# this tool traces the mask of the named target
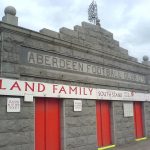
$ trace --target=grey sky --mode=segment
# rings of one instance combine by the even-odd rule
[[[101,21],[101,26],[106,29],[110,31],[114,34],[114,38],[119,41],[121,46],[128,49],[130,55],[135,57],[141,60],[144,54],[150,56],[150,16],[148,14],[150,7],[150,0],[97,0],[98,10],[98,14]],[[84,1],[80,0],[27,0],[23,1],[19,0],[0,0],[0,17],[4,16],[4,7],[11,5],[15,7],[17,11],[17,15],[19,18],[19,25],[23,27],[38,31],[43,28],[48,28],[55,31],[59,31],[59,27],[60,28],[64,26],[73,29],[73,25],[80,25],[82,21],[87,21],[87,14],[88,6],[93,0],[88,0]]]

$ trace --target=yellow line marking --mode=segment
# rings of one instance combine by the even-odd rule
[[[135,139],[135,141],[139,141],[146,140],[148,138],[146,137],[142,137],[144,138]]]
[[[98,150],[105,150],[110,148],[114,148],[115,146],[116,145],[111,145],[109,146],[98,148]]]

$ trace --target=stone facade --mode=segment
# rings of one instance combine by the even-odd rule
[[[145,135],[148,137],[150,137],[150,112],[149,108],[150,104],[149,102],[145,102],[144,105],[144,112],[145,122],[144,120],[145,124]]]
[[[0,149],[3,150],[33,150],[34,148],[34,107],[33,103],[25,103],[23,102],[23,98],[21,98],[21,112],[19,113],[7,113],[6,109],[7,101],[7,97],[1,96],[0,97],[0,123]]]
[[[129,56],[127,50],[119,46],[119,42],[113,39],[113,34],[106,30],[98,26],[83,22],[81,26],[75,26],[73,31],[64,27],[58,32],[55,32],[45,28],[37,32],[2,22],[0,22],[0,47],[1,60],[0,73],[1,77],[21,80],[63,84],[100,88],[119,90],[132,90],[143,93],[148,93],[150,90],[150,84],[149,80],[150,72],[150,66],[137,62],[137,59]],[[96,100],[83,100],[83,108],[82,112],[73,112],[73,99],[64,99],[63,101],[61,121],[62,143],[62,150],[96,150],[97,146],[96,123]],[[21,97],[21,112],[15,114],[6,112],[7,96],[0,96],[0,150],[34,150],[34,103],[28,103],[23,101]],[[134,121],[133,117],[125,118],[123,114],[123,100],[118,101],[112,101],[112,139],[114,144],[121,145],[134,141],[135,137],[134,132]],[[149,102],[144,102],[145,132],[146,137],[150,137],[150,106]],[[59,61],[65,62],[66,67],[57,66]],[[29,56],[30,52],[37,54],[35,57],[30,55],[31,62],[29,60]],[[53,55],[53,66],[49,61]],[[77,69],[77,63],[80,62],[79,66],[81,67]],[[96,73],[94,68],[98,68]],[[87,70],[85,72],[85,65]]]
[[[82,112],[74,112],[73,109],[73,100],[67,99],[64,100],[65,110],[64,128],[65,132],[65,145],[66,145],[65,149],[68,150],[84,150],[86,149],[91,150],[95,150],[97,144],[96,143],[96,125],[95,127],[96,121],[96,104],[94,100],[84,100],[83,103],[83,108]]]
[[[114,138],[115,138],[114,140],[116,145],[121,145],[133,142],[135,138],[134,123],[134,118],[132,117],[124,117],[123,106],[123,102],[119,102],[113,101],[113,113],[114,117],[113,115],[114,129]]]

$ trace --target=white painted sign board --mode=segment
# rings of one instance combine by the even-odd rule
[[[14,80],[12,79],[0,78],[0,95],[15,96],[21,96],[25,97],[24,100],[28,102],[33,102],[33,97],[51,97],[64,98],[83,99],[107,100],[132,101],[136,100],[137,101],[150,101],[150,93],[139,93],[131,91],[123,91],[107,89],[101,89],[89,87],[76,86],[70,85],[56,84],[40,82],[28,81]]]
[[[74,100],[74,111],[82,111],[82,101],[80,100]]]
[[[125,102],[127,103],[123,103],[124,113],[124,117],[133,117],[133,102]]]
[[[33,102],[33,95],[27,94],[25,94],[24,99],[25,102]]]
[[[20,112],[20,98],[7,98],[7,112]]]

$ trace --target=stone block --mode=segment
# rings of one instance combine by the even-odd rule
[[[3,69],[2,67],[3,71],[3,72],[12,73],[13,73],[17,70],[15,70],[15,65],[11,63],[5,63],[7,62],[3,63]]]
[[[98,40],[94,37],[89,36],[85,36],[85,40],[90,43],[97,44],[98,44],[97,41]]]
[[[79,121],[80,119],[80,117],[66,117],[65,122],[67,128],[70,127],[80,127],[81,125]]]
[[[8,52],[4,51],[5,52],[2,52],[3,61],[5,62],[18,63],[19,63],[19,54],[17,53],[12,52]]]
[[[78,127],[72,127],[66,128],[66,138],[72,138],[82,136],[88,136],[89,137],[91,135],[95,135],[96,133],[96,127],[94,126],[86,126],[80,127],[82,126]]]
[[[60,39],[68,42],[72,42],[72,36],[69,36],[65,34],[60,33]]]
[[[83,115],[83,113],[81,112],[74,112],[74,110],[73,106],[71,107],[65,107],[65,116],[72,117],[78,117]]]
[[[83,44],[85,47],[92,48],[93,46],[93,44],[87,41],[84,41]]]
[[[96,45],[94,45],[95,50],[97,50],[101,52],[102,50],[102,46],[98,44],[100,43],[98,41]]]
[[[117,139],[116,145],[120,146],[125,144],[125,142],[126,144],[125,139],[119,138],[121,139]]]
[[[12,133],[0,133],[1,134],[0,139],[0,147],[4,147],[10,145],[18,145],[22,144],[33,143],[33,139],[34,141],[32,134],[34,133],[32,132],[14,132]]]
[[[80,117],[79,120],[79,124],[82,126],[91,125],[95,125],[96,121],[96,116],[85,116],[87,117],[84,116],[82,117]]]
[[[84,34],[85,32],[84,28],[80,27],[82,26],[77,25],[75,26],[74,27],[74,31],[78,31],[78,33],[79,33],[82,34],[80,33]]]
[[[87,35],[84,34],[79,32],[79,39],[85,40],[87,38],[85,36]]]
[[[99,26],[89,23],[85,22],[82,22],[82,26],[83,28],[91,30],[96,31],[96,32],[101,30]]]
[[[87,142],[87,137],[86,136],[82,136],[82,137],[71,138],[67,138],[66,141],[66,147],[71,149],[72,148],[78,147],[81,146],[87,145],[88,141]]]
[[[128,59],[135,62],[138,62],[138,59],[134,57],[128,56]]]
[[[150,66],[150,61],[142,61],[143,64],[149,66]]]
[[[71,128],[67,128],[66,131],[66,138],[72,138],[81,136],[85,136],[83,135],[82,135],[81,131],[81,127],[69,127]]]
[[[27,144],[15,145],[7,145],[3,147],[0,147],[1,150],[34,150],[34,145],[32,142],[31,144]]]
[[[106,30],[103,28],[101,28],[100,31],[103,35],[110,38],[111,39],[113,39],[113,34],[107,30]]]
[[[73,55],[73,51],[71,49],[64,47],[60,47],[59,50],[59,52],[66,56],[72,56]]]
[[[7,97],[5,96],[0,96],[0,109],[2,107],[6,107],[7,103]]]
[[[87,138],[87,142],[90,146],[90,144],[95,144],[96,146],[97,142],[97,137],[95,132],[95,135],[89,135]]]
[[[148,83],[150,86],[150,75],[147,75],[146,78],[147,85]],[[149,86],[149,90],[150,92],[150,88]]]
[[[96,101],[92,100],[88,100],[86,101],[85,102],[85,106],[92,107],[96,107]],[[90,107],[90,109],[91,109],[91,108]]]
[[[125,49],[120,47],[119,49],[121,53],[124,53],[122,54],[128,55],[128,50]]]
[[[78,32],[64,27],[63,27],[59,29],[60,33],[73,37],[78,38]]]
[[[44,28],[39,31],[40,33],[51,37],[58,38],[59,38],[59,33],[45,28]]]
[[[65,103],[65,107],[71,107],[72,106],[73,108],[74,103],[72,99],[64,99]]]
[[[67,117],[65,121],[66,121],[65,124],[66,122],[66,127],[73,127],[88,126],[95,125],[96,120],[95,116],[83,116],[79,117]]]
[[[16,120],[18,119],[14,119],[12,120],[1,120],[0,123],[1,121],[0,126],[0,133],[5,132],[20,132],[33,131],[34,129],[34,120],[32,119],[20,119]]]
[[[135,140],[135,137],[133,136],[129,136],[125,139],[126,141],[126,143],[131,143],[132,141],[132,144]]]
[[[89,36],[96,38],[101,34],[99,32],[89,31]]]
[[[3,72],[1,77],[8,78],[16,79],[20,79],[20,75],[16,73],[9,73]]]
[[[2,19],[3,22],[16,26],[18,26],[18,17],[8,14],[6,14]]]
[[[123,102],[115,101],[113,101],[114,107],[123,107]]]
[[[7,113],[6,111],[6,107],[1,107],[0,112],[0,117],[1,115],[0,120],[7,119],[33,119],[34,117],[34,109],[31,107],[21,107],[21,112],[17,113]]]
[[[115,46],[115,47],[119,47],[119,41],[115,40],[113,40],[113,42]]]
[[[89,144],[91,145],[82,146],[74,148],[69,149],[71,148],[64,149],[67,150],[96,150],[97,148],[95,144]]]

